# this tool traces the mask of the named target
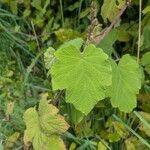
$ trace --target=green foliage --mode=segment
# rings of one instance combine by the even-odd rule
[[[105,53],[107,53],[110,57],[112,53],[113,53],[114,49],[113,45],[117,39],[117,30],[113,29],[115,30],[113,30],[102,40],[98,46],[103,49]]]
[[[146,49],[150,48],[150,44],[148,38],[149,40],[150,29],[150,25],[148,25],[144,27],[142,37],[143,37],[142,48],[142,49]]]
[[[150,6],[146,6],[148,7],[144,8],[143,12],[142,10],[143,14],[147,14],[146,13],[150,12]]]
[[[149,75],[150,73],[150,52],[148,52],[144,54],[141,60],[142,64],[145,68],[145,70]]]
[[[60,135],[64,133],[68,128],[69,127],[67,123],[65,121],[63,117],[58,114],[58,109],[51,104],[48,104],[47,99],[47,95],[42,95],[42,97],[39,105],[39,109],[38,113],[35,109],[36,108],[30,108],[25,111],[24,116],[24,120],[26,124],[26,129],[24,135],[24,142],[27,147],[29,146],[30,142],[32,142],[35,150],[39,150],[42,148],[44,148],[46,150],[48,150],[50,146],[53,149],[65,149],[65,147],[62,140],[61,141]]]
[[[80,52],[80,47],[75,48],[74,41],[72,41],[60,47],[55,54],[56,60],[53,66],[51,71],[52,77],[52,81],[53,89],[56,90],[60,89],[61,90],[66,89],[66,102],[72,103],[76,109],[80,110],[82,113],[87,114],[91,111],[95,104],[100,100],[105,98],[105,88],[111,85],[111,69],[110,65],[108,61],[108,56],[102,52],[102,50],[94,47],[93,45],[87,45],[83,51],[84,52]],[[118,107],[121,111],[127,112],[131,112],[137,105],[136,98],[136,94],[138,94],[141,87],[141,71],[138,65],[135,60],[128,55],[124,55],[119,62],[118,66],[112,61],[112,68],[113,72],[112,77],[112,82],[111,93],[110,95],[112,104],[114,107]],[[132,82],[132,85],[129,84]]]
[[[80,33],[71,29],[59,29],[59,30],[55,32],[57,39],[62,42],[65,42],[70,40],[73,39],[80,37],[82,37],[84,36]]]
[[[142,132],[143,130],[145,134],[149,137],[150,137],[150,115],[148,113],[144,112],[139,112],[140,117],[141,121],[141,123],[139,127],[139,128]]]
[[[111,101],[113,106],[116,107],[117,107],[122,111],[127,112],[131,112],[137,105],[136,98],[136,94],[138,94],[141,87],[141,74],[139,66],[135,60],[130,56],[128,55],[124,55],[119,62],[118,67],[113,61],[112,65],[113,67],[112,84]]]
[[[148,150],[150,147],[150,135],[149,131],[150,113],[150,49],[149,38],[150,32],[150,10],[149,12],[150,1],[146,0],[142,2],[142,17],[140,53],[140,59],[138,63],[136,62],[138,41],[139,15],[139,0],[132,0],[131,3],[124,0],[72,0],[68,1],[58,0],[0,0],[0,105],[0,149],[8,150],[25,149],[29,150],[38,149],[58,150],[63,149],[95,150],[99,149],[118,150],[130,149],[143,150]],[[115,19],[124,7],[125,4],[128,8],[123,13],[119,20]],[[110,25],[115,20],[116,22],[111,30],[106,36],[105,34]],[[97,39],[105,36],[99,44]],[[91,44],[96,40],[97,46]],[[132,114],[132,109],[136,110]],[[68,132],[64,132],[69,128]]]
[[[66,101],[73,104],[74,105],[76,109],[80,110],[83,114],[88,114],[97,102],[102,99],[105,98],[104,90],[107,86],[111,85],[111,68],[110,64],[108,60],[108,56],[99,48],[97,48],[93,45],[89,45],[82,51],[84,52],[80,52],[80,47],[74,46],[74,41],[70,44],[68,44],[58,49],[56,53],[55,52],[56,62],[53,66],[51,71],[52,77],[52,82],[53,88],[54,90],[61,89],[59,90],[66,89]]]
[[[55,60],[55,56],[54,55],[55,49],[54,49],[51,47],[49,47],[44,54],[44,58],[45,66],[46,69],[50,70]],[[48,73],[49,75],[49,72]]]
[[[107,22],[107,19],[111,22],[114,20],[120,10],[124,5],[126,2],[125,0],[115,0],[111,1],[109,0],[105,0],[103,5],[101,9],[103,9],[101,11],[101,15],[102,15],[105,22]]]

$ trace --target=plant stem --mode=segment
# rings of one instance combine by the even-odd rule
[[[77,26],[79,26],[80,22],[80,11],[81,13],[82,4],[84,0],[80,0],[80,3],[78,11],[78,15]]]
[[[60,6],[61,15],[62,23],[62,27],[64,27],[64,16],[63,11],[62,0],[59,0]]]
[[[138,36],[138,43],[137,56],[137,61],[139,64],[140,53],[141,39],[141,25],[142,13],[141,15],[142,9],[142,0],[139,0],[139,23]]]
[[[37,44],[38,51],[40,54],[41,50],[40,45],[38,39],[35,29],[33,22],[31,20],[31,24],[33,31],[33,35],[34,33],[35,40]],[[41,54],[40,58],[42,63],[43,70],[46,77],[46,71],[44,63],[44,59]]]

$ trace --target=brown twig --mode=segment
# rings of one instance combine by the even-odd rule
[[[110,31],[111,31],[114,26],[118,21],[127,8],[128,6],[131,2],[131,0],[127,0],[124,6],[120,11],[119,13],[110,25],[104,32],[100,33],[101,34],[97,36],[93,39],[95,39],[95,43],[98,44],[106,37],[104,36],[107,36]]]

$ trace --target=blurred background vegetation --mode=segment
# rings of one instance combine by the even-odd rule
[[[38,105],[40,99],[39,95],[42,93],[48,93],[49,99],[53,99],[54,102],[71,126],[67,133],[63,136],[67,149],[72,150],[76,149],[81,150],[104,150],[108,149],[119,150],[145,150],[150,149],[150,63],[150,0],[144,0],[142,4],[142,34],[140,58],[140,63],[144,70],[142,88],[138,97],[138,105],[134,112],[127,114],[121,112],[117,109],[112,108],[109,100],[98,103],[88,116],[84,116],[71,105],[64,102],[64,93],[60,91],[54,92],[52,91],[50,78],[47,74],[46,60],[48,55],[43,56],[49,46],[56,48],[66,41],[80,37],[86,40],[87,31],[90,24],[89,16],[91,12],[91,0],[17,0],[0,0],[0,149],[9,150],[20,150],[24,148],[23,141],[23,137],[25,128],[25,124],[23,120],[23,115],[26,109]],[[130,4],[113,29],[104,39],[99,46],[103,48],[105,52],[115,59],[119,59],[124,54],[129,53],[136,58],[137,50],[138,33],[139,11],[139,0],[132,0]],[[123,0],[97,0],[96,14],[98,21],[94,33],[98,34],[107,28],[115,18],[119,11]]]

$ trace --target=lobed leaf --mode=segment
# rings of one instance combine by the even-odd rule
[[[53,149],[60,150],[60,149],[64,150],[66,149],[62,139],[61,140],[60,135],[64,133],[68,128],[69,126],[61,115],[57,114],[58,113],[58,109],[52,105],[47,103],[47,93],[46,95],[42,95],[42,98],[39,105],[39,111],[36,111],[35,108],[28,108],[24,114],[24,120],[26,124],[26,129],[24,133],[24,140],[25,146],[29,147],[31,143],[33,144],[33,148],[36,150],[40,150],[42,149],[46,150]]]
[[[52,81],[52,85],[54,90],[58,90],[59,89],[61,90],[66,89],[66,100],[68,103],[72,103],[75,107],[77,109],[83,113],[88,114],[97,102],[102,99],[105,98],[105,87],[111,85],[111,66],[108,60],[108,55],[104,53],[102,49],[98,48],[91,44],[86,47],[85,48],[83,52],[80,52],[80,51],[79,47],[75,46],[73,45],[75,44],[67,44],[69,45],[63,47],[59,49],[55,53],[56,61],[52,67],[51,69]]]
[[[111,98],[111,102],[114,107],[118,107],[121,111],[123,111],[127,113],[132,111],[132,109],[136,107],[137,104],[136,99],[136,94],[138,94],[139,90],[141,87],[141,72],[137,63],[131,56],[127,54],[122,57],[118,65],[114,62],[113,63],[112,67],[113,67],[112,86]]]

